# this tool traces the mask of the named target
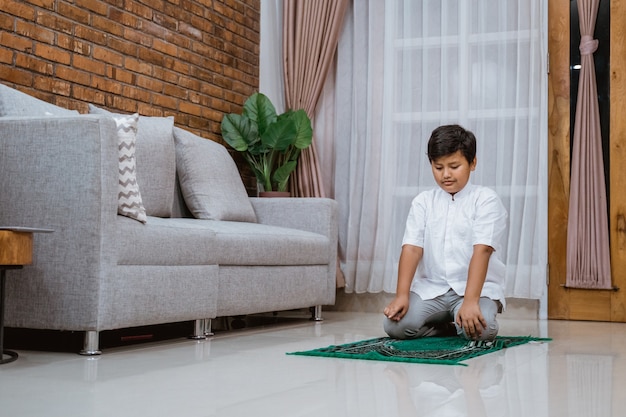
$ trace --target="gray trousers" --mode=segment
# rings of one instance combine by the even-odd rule
[[[430,300],[423,300],[416,293],[410,292],[409,307],[407,314],[399,321],[394,321],[384,317],[384,330],[390,337],[398,339],[408,339],[431,336],[440,336],[450,329],[463,302],[463,298],[450,289],[447,293]],[[486,297],[480,297],[479,304],[482,314],[487,323],[487,328],[483,330],[478,340],[493,340],[497,335],[499,327],[496,316],[501,309],[499,302]],[[454,323],[456,334],[469,340],[471,339],[465,332],[463,328]]]

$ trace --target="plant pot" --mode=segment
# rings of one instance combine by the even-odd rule
[[[259,192],[259,197],[271,198],[274,197],[290,197],[290,192],[282,191],[261,191],[263,192]]]

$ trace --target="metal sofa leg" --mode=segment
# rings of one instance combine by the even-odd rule
[[[198,319],[194,321],[194,333],[188,338],[195,340],[203,340],[210,336],[214,335],[211,330],[211,323],[212,325],[211,319]]]
[[[99,355],[102,353],[99,349],[99,331],[86,331],[85,333],[83,349],[80,352],[81,355],[88,356],[92,356]]]
[[[324,320],[322,316],[322,306],[320,305],[318,305],[311,308],[313,314],[312,315],[311,320],[314,321],[320,322]]]
[[[204,333],[206,337],[210,337],[215,335],[214,334],[212,331],[212,319],[205,319],[205,324]]]

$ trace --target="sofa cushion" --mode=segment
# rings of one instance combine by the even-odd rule
[[[9,116],[55,116],[78,115],[79,111],[65,109],[54,105],[9,87],[0,82],[0,117]]]
[[[176,178],[175,155],[174,143],[172,130],[174,122],[173,117],[155,117],[139,116],[137,131],[136,152],[137,177],[147,216],[170,217],[174,200],[174,187]],[[116,114],[89,104],[89,113],[114,115]]]
[[[118,215],[118,264],[133,265],[208,265],[212,264],[252,266],[283,265],[328,265],[328,247],[330,243],[327,237],[319,234],[295,229],[253,223],[206,220],[191,218],[174,218],[166,219],[149,217],[145,226]]]
[[[223,221],[207,221],[208,225],[204,226],[216,233],[218,245],[211,248],[220,265],[248,265],[252,266],[267,265],[305,265],[328,264],[329,240],[326,236],[319,234],[302,230],[261,224]]]
[[[174,133],[176,152],[176,163],[181,191],[186,204],[193,216],[199,219],[240,221],[245,222],[256,222],[256,215],[250,201],[235,163],[225,147],[213,141],[199,137],[179,128],[174,128]]]
[[[135,151],[136,134],[137,130],[138,114],[125,116],[119,115],[113,117],[116,124],[118,142],[119,162],[118,203],[118,213],[144,223],[147,221],[145,209],[142,202],[142,197],[137,183],[136,174]]]
[[[117,263],[121,265],[163,265],[176,266],[217,264],[217,258],[215,253],[208,249],[216,246],[216,233],[209,229],[201,227],[203,222],[197,219],[183,218],[170,218],[148,217],[147,223],[143,225],[121,216],[117,216],[117,248],[118,258]]]

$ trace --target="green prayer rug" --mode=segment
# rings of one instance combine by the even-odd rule
[[[429,337],[407,340],[400,340],[384,337],[371,339],[340,345],[333,345],[312,350],[286,353],[290,355],[295,355],[329,357],[369,360],[456,365],[467,365],[460,362],[479,356],[494,352],[510,347],[532,342],[546,342],[552,339],[526,336],[497,336],[494,341],[469,341],[459,337]]]

